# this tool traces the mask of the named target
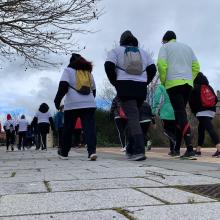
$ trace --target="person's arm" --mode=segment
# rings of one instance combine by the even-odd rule
[[[105,69],[105,71],[110,82],[114,87],[116,85],[117,75],[116,71],[117,61],[117,54],[115,50],[116,49],[114,49],[109,52],[108,53],[106,61],[104,65]]]
[[[114,87],[116,84],[117,75],[116,72],[116,66],[113,62],[107,61],[106,61],[104,65],[105,69],[105,71],[110,82]]]
[[[157,71],[156,66],[155,64],[150,64],[152,65],[147,66],[146,70],[147,74],[147,85],[151,83],[151,82],[155,76]]]
[[[37,124],[38,120],[36,116],[35,116],[32,121],[31,123],[31,127],[34,128]]]
[[[168,64],[167,59],[167,55],[166,48],[163,46],[162,46],[159,52],[157,64],[160,80],[162,85],[165,85],[167,72]]]
[[[55,105],[58,110],[59,110],[61,101],[62,101],[62,99],[68,91],[69,87],[69,83],[66,81],[60,81],[57,93],[54,100]]]

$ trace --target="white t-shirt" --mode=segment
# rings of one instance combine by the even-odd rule
[[[21,119],[18,121],[18,125],[19,127],[18,132],[20,132],[27,131],[28,123],[29,122],[25,119]]]
[[[117,74],[117,80],[129,80],[141,82],[147,82],[147,75],[145,69],[146,71],[146,67],[154,63],[152,59],[149,54],[145,51],[143,49],[139,48],[140,53],[142,58],[143,66],[143,70],[144,72],[140,75],[135,75],[129,74],[122,70],[118,68],[116,68]],[[113,49],[109,52],[108,53],[106,61],[109,61],[113,63],[117,66],[123,69],[124,67],[124,57],[125,47],[123,46],[116,47],[118,48]]]
[[[38,120],[38,124],[41,123],[50,123],[49,120],[50,117],[52,117],[49,111],[48,111],[44,113],[43,113],[39,111],[38,111],[35,116],[35,118],[36,116]]]
[[[69,87],[69,89],[65,96],[64,105],[64,110],[68,110],[86,108],[96,108],[96,106],[95,99],[92,92],[88,95],[84,95],[80,94],[76,91],[73,89]],[[65,81],[69,83],[72,87],[75,87],[76,82],[76,78],[75,76],[76,70],[72,68],[68,67],[66,68],[65,68],[60,80],[61,81]],[[93,76],[92,77],[92,88],[93,90],[97,87],[95,87],[95,82]]]
[[[8,130],[10,129],[10,125],[13,125],[13,129],[15,130],[16,123],[15,120],[12,119],[5,121],[4,125],[7,131]]]

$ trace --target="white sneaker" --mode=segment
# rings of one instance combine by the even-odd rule
[[[68,156],[66,157],[59,155],[57,156],[62,160],[68,160]]]
[[[121,152],[125,152],[126,151],[126,147],[124,147],[120,149]]]
[[[89,158],[91,161],[96,161],[97,157],[97,155],[95,154],[91,154]]]

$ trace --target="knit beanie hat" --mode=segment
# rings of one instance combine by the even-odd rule
[[[130,32],[132,31],[126,30],[127,31],[123,32],[120,38],[120,43],[121,47],[123,45],[127,45],[138,46],[138,41],[136,37]]]
[[[10,114],[7,114],[7,120],[11,120],[12,118]]]
[[[167,42],[173,39],[176,39],[176,34],[172,31],[167,31],[164,35],[162,40],[163,42]]]
[[[81,55],[76,53],[73,53],[70,59],[70,63],[72,63],[76,60],[81,57]]]

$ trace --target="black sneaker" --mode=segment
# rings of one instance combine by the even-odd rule
[[[57,154],[58,152],[58,157],[63,160],[68,160],[68,156],[64,156],[63,153],[62,155],[60,150],[58,150]]]
[[[134,161],[140,161],[145,160],[148,158],[144,155],[146,154],[136,154],[132,155],[129,159],[129,160]]]
[[[180,151],[178,150],[176,151],[174,151],[174,156],[176,157],[180,156]]]
[[[211,156],[214,157],[220,157],[220,151],[218,150]]]
[[[186,152],[181,156],[179,157],[182,159],[193,159],[191,160],[195,159],[196,160],[195,156],[195,152],[194,151],[190,151],[186,150]]]
[[[170,156],[175,156],[175,152],[173,151],[171,151],[167,154]]]
[[[200,157],[201,155],[201,151],[193,151],[195,152],[195,156]]]

